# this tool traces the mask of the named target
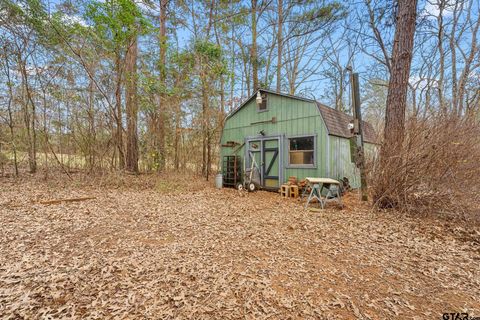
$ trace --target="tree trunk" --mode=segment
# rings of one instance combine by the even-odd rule
[[[208,126],[209,128],[208,121],[208,107],[209,109],[208,100],[208,92],[207,87],[206,80],[202,80],[202,174],[208,181],[208,173],[209,175],[208,166],[208,141],[209,131]]]
[[[12,113],[12,102],[14,98],[12,84],[10,76],[10,69],[9,62],[8,58],[5,59],[6,69],[7,83],[8,91],[9,95],[7,104],[8,118],[8,123],[10,134],[12,148],[14,161],[14,168],[15,176],[18,176],[19,172],[18,171],[17,148],[16,147],[14,131],[14,125]]]
[[[251,17],[252,36],[251,57],[252,68],[253,78],[253,88],[254,92],[259,89],[258,76],[258,68],[257,45],[257,20],[256,22],[257,14],[257,0],[252,0]]]
[[[390,195],[396,191],[403,192],[404,181],[398,171],[402,165],[402,161],[397,152],[401,152],[404,139],[405,123],[405,114],[407,97],[408,83],[412,58],[415,29],[417,0],[399,0],[397,20],[392,57],[391,72],[388,90],[385,119],[384,143],[381,149],[379,174],[384,177],[378,181],[384,181],[383,185],[377,187],[374,197],[375,201],[382,207],[388,207],[397,205],[395,198]]]
[[[476,68],[473,64],[477,55],[478,57],[479,47],[478,49],[477,37],[480,26],[480,19],[477,19],[471,28],[470,37],[471,35],[469,52],[465,58],[463,65],[463,69],[460,75],[458,83],[458,87],[454,85],[453,89],[456,93],[456,99],[457,101],[455,105],[456,106],[457,116],[461,117],[464,111],[464,105],[468,100],[468,92],[466,89],[468,79],[472,72],[472,68]],[[451,40],[452,46],[458,44],[455,37],[452,32]],[[471,12],[472,8],[473,2],[470,2],[469,5],[468,12]],[[470,13],[466,19],[470,24]],[[456,20],[458,20],[457,14],[455,11],[454,18]],[[453,68],[453,56],[452,59],[452,72],[457,70]],[[458,5],[456,2],[456,6]]]
[[[44,163],[44,179],[47,180],[48,178],[49,169],[48,162],[48,147],[47,149],[48,139],[47,118],[47,107],[46,88],[42,86],[40,87],[42,87],[43,115],[43,133],[44,139],[43,143]]]
[[[116,116],[115,114],[116,128],[116,135],[115,139],[118,152],[118,161],[119,169],[123,169],[125,166],[125,159],[123,147],[123,136],[122,113],[121,97],[122,85],[122,76],[121,57],[119,52],[117,50],[116,55],[115,63],[116,77],[115,105]]]
[[[157,170],[161,171],[165,169],[165,123],[166,101],[166,96],[165,92],[166,88],[166,59],[167,45],[166,30],[167,12],[168,0],[160,0],[160,20],[159,41],[160,45],[159,60],[159,77],[160,85],[159,104],[157,122],[156,126],[157,130],[157,140],[156,157],[158,162],[157,165]]]
[[[344,109],[343,100],[343,96],[344,86],[343,88],[344,82],[344,75],[343,70],[338,70],[340,71],[338,74],[339,77],[338,82],[338,88],[334,88],[337,90],[335,90],[336,98],[335,109],[340,111],[342,112],[346,111]]]
[[[387,144],[391,143],[399,147],[403,141],[406,105],[408,85],[413,49],[413,43],[415,31],[416,12],[417,0],[399,0],[398,5],[398,17],[394,41],[392,60],[392,72],[389,83],[386,108],[384,137]]]
[[[94,83],[92,79],[90,79],[88,90],[89,94],[88,107],[88,124],[89,128],[88,133],[88,161],[89,171],[92,173],[95,167],[96,157],[96,141],[95,118],[95,110],[94,112],[95,94]],[[92,76],[95,73],[93,69],[91,72]]]
[[[127,170],[135,173],[139,173],[138,164],[138,144],[137,121],[138,114],[137,91],[137,65],[138,45],[136,36],[134,36],[129,45],[126,55],[126,110],[127,132],[126,167]]]
[[[28,143],[28,151],[29,173],[36,173],[37,169],[36,154],[36,135],[35,120],[36,118],[35,105],[30,89],[28,82],[28,77],[26,67],[26,62],[19,56],[19,61],[21,70],[22,78],[22,85],[24,92],[23,96],[24,114],[24,121],[27,134]],[[31,105],[31,113],[30,115],[29,104]]]
[[[277,46],[277,72],[276,89],[277,93],[281,93],[281,79],[282,59],[283,39],[282,35],[283,29],[283,0],[278,0],[278,9],[277,16],[278,14]]]
[[[179,147],[180,140],[181,134],[181,111],[180,102],[176,102],[175,109],[175,125],[174,146],[174,166],[176,171],[178,171],[180,162]]]
[[[439,58],[440,67],[440,71],[438,83],[439,102],[442,112],[446,112],[446,106],[444,96],[445,92],[444,91],[444,83],[445,61],[445,55],[443,46],[444,32],[443,14],[445,7],[445,0],[439,0],[439,12],[437,17],[438,29],[439,27],[437,36],[438,40],[438,48],[440,57]]]
[[[211,132],[207,126],[207,158],[206,175],[206,179],[208,182],[211,171],[211,167],[212,149],[212,141]]]
[[[225,77],[222,73],[220,76],[220,112],[218,116],[218,121],[217,121],[219,128],[219,132],[223,131],[225,115],[226,115],[225,106]],[[217,44],[220,49],[222,46],[220,39],[219,33],[217,28],[217,24],[213,24],[216,41],[216,45]],[[212,1],[212,6],[214,3],[214,1]],[[218,15],[217,11],[215,15]],[[219,141],[221,137],[221,135],[220,134]]]

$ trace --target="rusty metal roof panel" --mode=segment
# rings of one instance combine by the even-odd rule
[[[327,128],[329,134],[341,137],[348,138],[352,137],[352,134],[348,128],[348,124],[353,121],[353,117],[343,112],[339,111],[317,102],[317,105]],[[362,125],[364,136],[364,141],[370,143],[378,143],[378,139],[376,134],[371,124],[365,121],[362,121]]]

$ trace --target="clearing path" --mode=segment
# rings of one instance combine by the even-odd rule
[[[191,192],[185,192],[187,184],[173,187],[163,184],[140,188],[136,185],[116,188],[81,184],[5,179],[0,182],[0,316],[6,318],[88,318],[232,319],[441,319],[444,312],[466,312],[480,317],[480,246],[478,229],[469,230],[447,223],[401,216],[393,213],[376,213],[348,198],[346,210],[330,209],[320,212],[305,211],[300,202],[281,199],[278,194],[265,192],[241,194],[234,190],[217,190],[198,181]],[[43,204],[39,201],[79,197],[96,197],[83,201]]]

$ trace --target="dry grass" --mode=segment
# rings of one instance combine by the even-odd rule
[[[217,190],[201,181],[182,176],[123,176],[121,182],[105,177],[66,183],[63,179],[45,181],[26,178],[22,180],[3,179],[0,183],[0,314],[5,318],[73,318],[250,319],[440,319],[443,312],[464,311],[480,316],[479,230],[446,223],[370,211],[368,206],[360,204],[352,194],[346,197],[346,210],[329,209],[319,213],[304,210],[300,202],[281,199],[278,194],[265,192],[241,194],[233,190]],[[94,195],[94,200],[45,206],[37,201]]]

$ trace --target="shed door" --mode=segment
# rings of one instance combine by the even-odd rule
[[[262,149],[263,156],[262,169],[262,185],[267,188],[279,188],[279,168],[280,170],[279,161],[279,138],[269,139],[263,140]]]
[[[254,163],[258,169],[260,185],[265,188],[279,188],[280,184],[280,156],[279,152],[280,142],[279,138],[270,138],[267,137],[256,140],[247,140],[247,169],[251,167]]]

